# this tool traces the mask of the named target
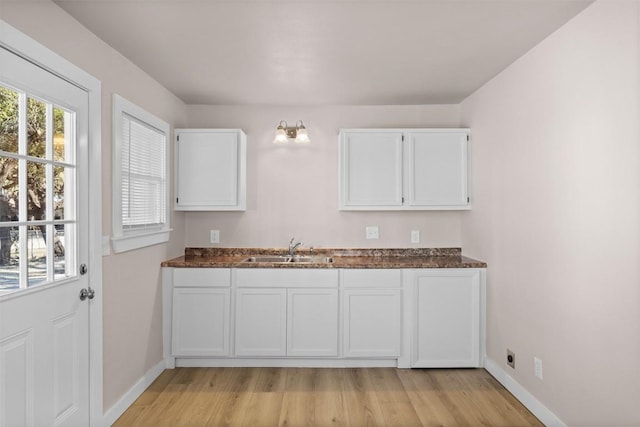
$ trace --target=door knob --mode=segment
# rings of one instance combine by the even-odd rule
[[[81,289],[79,297],[81,301],[83,301],[87,298],[91,300],[95,297],[95,292],[90,286],[88,289],[86,288]]]

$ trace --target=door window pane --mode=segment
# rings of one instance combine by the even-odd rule
[[[70,122],[71,114],[60,108],[54,107],[53,110],[53,129],[54,133],[53,138],[53,160],[57,162],[65,162],[68,149],[70,134]]]
[[[61,220],[65,219],[65,185],[64,187],[65,179],[65,167],[56,166],[53,168],[54,172],[53,194],[54,210],[54,220]]]
[[[17,239],[18,235],[18,231],[17,227],[0,227],[0,290],[19,288],[19,254],[18,249],[19,245]]]
[[[18,221],[19,191],[18,178],[19,180],[19,163],[17,159],[9,157],[0,156],[0,222]]]
[[[18,153],[18,136],[19,114],[19,93],[6,87],[0,86],[0,150],[12,153]]]
[[[34,227],[29,227],[27,233],[28,278],[28,285],[33,286],[47,281],[47,259],[45,226],[40,227],[36,226]]]
[[[70,272],[68,267],[67,248],[67,243],[69,239],[73,234],[73,225],[69,224],[65,225],[61,224],[56,224],[54,227],[54,279],[59,280],[70,276]]]
[[[46,220],[46,197],[47,193],[46,180],[46,168],[44,164],[35,162],[27,162],[27,179],[28,183],[27,194],[28,220],[33,221]]]
[[[46,113],[47,107],[45,103],[32,98],[28,98],[27,107],[27,154],[30,156],[44,158],[46,154],[47,120]]]

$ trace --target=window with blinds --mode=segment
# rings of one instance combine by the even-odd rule
[[[167,151],[169,128],[168,124],[119,96],[114,94],[114,212],[113,221],[114,229],[112,242],[115,253],[168,241],[169,228],[168,219]]]

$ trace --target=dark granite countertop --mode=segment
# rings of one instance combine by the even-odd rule
[[[382,249],[358,248],[324,248],[314,249],[313,255],[331,256],[334,262],[326,263],[290,263],[268,262],[242,262],[249,257],[257,255],[286,255],[288,249],[282,248],[186,248],[184,256],[165,261],[160,265],[164,267],[187,268],[354,268],[390,269],[395,268],[486,268],[486,263],[463,256],[460,248],[404,248]],[[296,255],[311,255],[309,248],[296,251]]]

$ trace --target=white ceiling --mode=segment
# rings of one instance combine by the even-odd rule
[[[592,0],[388,0],[384,1],[362,0],[253,0],[53,0],[89,29],[140,67],[188,104],[249,105],[373,105],[458,103],[586,7]]]

